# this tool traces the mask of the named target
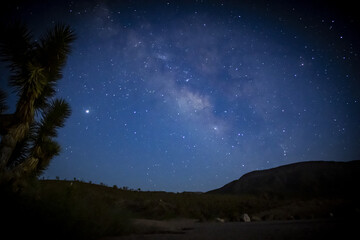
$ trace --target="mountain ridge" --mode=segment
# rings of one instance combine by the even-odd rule
[[[343,197],[350,198],[356,195],[356,191],[354,185],[360,181],[360,160],[355,160],[347,162],[327,161],[312,161],[300,162],[284,165],[269,169],[253,171],[245,174],[238,179],[226,184],[222,187],[210,191],[207,193],[221,194],[250,195],[261,195],[283,197],[299,197],[303,198],[316,197]]]

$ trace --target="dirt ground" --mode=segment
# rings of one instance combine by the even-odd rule
[[[102,240],[141,240],[139,239],[151,240],[232,240],[236,239],[241,240],[304,240],[355,239],[359,239],[359,222],[340,220],[302,220],[280,221],[250,222],[251,223],[239,222],[230,222],[222,223],[212,222],[200,223],[194,220],[184,219],[165,221],[160,221],[139,219],[135,221],[141,233],[140,234],[121,237],[109,237]]]

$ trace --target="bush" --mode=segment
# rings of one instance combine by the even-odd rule
[[[93,191],[86,187],[80,185],[84,184],[77,182],[58,181],[54,184],[55,181],[42,181],[37,188],[29,188],[20,194],[15,194],[9,191],[5,194],[1,193],[1,220],[8,219],[7,223],[4,227],[7,231],[2,233],[15,239],[22,238],[22,234],[28,238],[33,237],[37,239],[96,239],[104,236],[113,235],[122,235],[131,232],[131,213],[125,209],[114,205],[107,201],[106,196]]]

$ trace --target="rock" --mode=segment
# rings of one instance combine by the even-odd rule
[[[248,214],[246,213],[245,213],[240,216],[240,220],[243,222],[251,222],[251,220]]]
[[[251,217],[251,220],[254,221],[261,221],[262,219],[258,216],[255,215]]]
[[[224,223],[226,221],[224,219],[220,218],[216,218],[216,220],[215,218],[216,222]]]

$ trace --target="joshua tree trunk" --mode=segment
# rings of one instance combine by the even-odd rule
[[[0,134],[2,135],[6,135],[7,131],[9,130],[12,125],[14,121],[14,114],[0,114]]]
[[[17,123],[8,129],[7,133],[2,137],[0,145],[0,173],[6,171],[6,167],[13,152],[18,142],[19,142],[25,138],[29,131],[29,128],[34,118],[34,101],[36,96],[31,96],[29,101],[25,101],[22,97],[19,102],[18,107],[15,114],[15,118],[17,119]],[[25,102],[27,104],[21,104]]]
[[[0,172],[6,171],[6,167],[11,156],[18,142],[25,137],[26,132],[28,132],[29,128],[29,124],[25,123],[23,123],[11,128],[8,132],[2,139],[0,145]]]
[[[24,139],[29,131],[30,124],[31,124],[34,118],[34,103],[36,96],[32,95],[34,96],[30,96],[29,101],[24,100],[24,98],[20,99],[17,110],[16,109],[15,117],[18,121],[7,131],[6,135],[2,137],[0,145],[0,172],[4,171],[15,148],[17,143]]]

